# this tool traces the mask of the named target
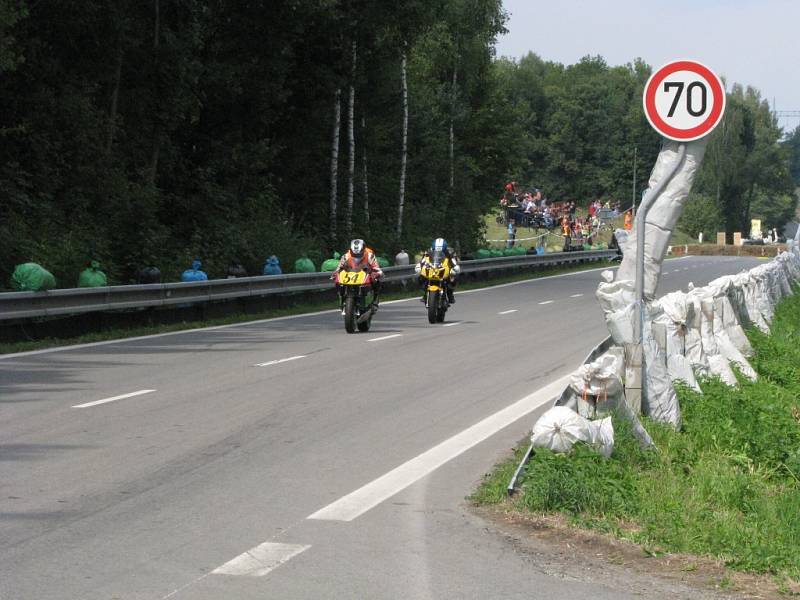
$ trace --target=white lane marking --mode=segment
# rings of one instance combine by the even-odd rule
[[[552,300],[547,300],[549,301],[544,301],[537,303],[540,305],[544,305],[549,304],[555,302]]]
[[[568,384],[570,375],[566,375],[448,439],[371,482],[314,513],[306,518],[318,520],[351,521],[417,481],[499,431],[527,415],[545,403],[550,402],[563,391],[564,387]]]
[[[569,297],[573,298],[581,297],[585,294],[579,293],[578,294],[574,294]]]
[[[450,327],[459,325],[463,322],[458,321],[456,322],[454,322],[446,323],[442,326],[444,327]]]
[[[687,271],[688,269],[688,267],[684,267],[683,270],[683,271]]]
[[[673,270],[673,273],[677,273],[680,272],[680,269],[675,269],[677,270]]]
[[[366,341],[370,342],[379,341],[393,338],[400,337],[403,335],[401,334],[391,334],[393,335],[389,335],[381,337],[369,339]]]
[[[238,556],[210,572],[217,575],[250,576],[260,577],[265,575],[290,559],[311,547],[310,545],[292,544],[269,542],[265,542]]]
[[[497,314],[502,315],[513,313],[518,311],[518,309],[509,309],[511,310],[502,311]]]
[[[77,405],[73,405],[72,408],[85,408],[107,403],[119,400],[134,397],[154,392],[157,390],[151,389],[145,389],[147,390],[142,390],[99,400]]]
[[[286,362],[292,361],[306,357],[308,355],[296,355],[298,356],[287,357],[289,358],[278,359],[262,363],[258,363],[254,365],[258,367],[269,366]]]

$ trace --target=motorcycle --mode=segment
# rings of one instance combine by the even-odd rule
[[[351,271],[343,270],[336,275],[336,282],[341,288],[344,324],[347,333],[366,332],[370,329],[372,317],[376,310],[373,304],[367,300],[372,288],[372,279],[370,273],[366,270],[355,270]]]
[[[444,322],[445,314],[450,305],[447,298],[447,287],[449,283],[451,267],[449,259],[435,251],[433,255],[424,259],[420,268],[420,275],[425,281],[425,293],[426,305],[429,323],[433,324]]]

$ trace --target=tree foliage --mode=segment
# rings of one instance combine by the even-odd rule
[[[418,248],[441,235],[469,251],[479,241],[484,214],[496,203],[501,184],[508,179],[539,187],[553,200],[611,198],[630,203],[634,155],[638,199],[661,143],[642,115],[641,92],[651,68],[639,60],[617,68],[594,56],[566,66],[529,55],[515,61],[494,58],[494,43],[506,20],[500,0],[417,0],[398,2],[359,0],[217,0],[37,2],[0,0],[0,286],[17,263],[34,260],[43,264],[68,286],[91,259],[99,259],[113,283],[133,282],[140,268],[156,264],[172,280],[196,257],[216,277],[235,259],[256,274],[267,255],[277,254],[286,266],[304,253],[317,260],[345,243],[347,210],[340,206],[334,228],[330,221],[332,136],[337,90],[349,125],[349,88],[354,90],[355,181],[350,180],[349,129],[340,136],[341,175],[335,180],[340,203],[353,187],[352,234],[365,237],[381,253]],[[725,126],[712,142],[699,193],[714,200],[729,227],[740,227],[757,208],[787,195],[789,145],[777,145],[778,130],[755,91],[733,88]],[[401,57],[407,58],[408,106],[408,155],[402,235],[397,237],[403,118]]]

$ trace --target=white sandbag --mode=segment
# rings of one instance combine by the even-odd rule
[[[687,328],[686,324],[693,307],[683,292],[678,291],[665,295],[653,304],[661,308],[661,313],[653,318],[653,324],[661,326],[665,332],[663,349],[666,355],[666,365],[668,373],[672,381],[682,381],[693,389],[699,392],[700,389],[692,369],[691,361],[685,356]]]
[[[656,421],[668,423],[677,429],[681,428],[681,413],[679,403],[667,369],[664,351],[660,349],[653,336],[651,323],[650,319],[645,319],[645,326],[643,332],[643,350],[646,368],[645,372],[647,384],[647,392],[642,401],[642,412]]]
[[[579,441],[592,445],[604,456],[609,457],[613,450],[613,427],[610,417],[596,421],[591,421],[579,415],[570,409],[563,406],[555,406],[546,411],[534,425],[531,437],[531,441],[534,447],[548,448],[554,452],[561,453],[569,452],[574,444]]]
[[[575,402],[578,413],[582,416],[590,418],[611,412],[617,404],[618,400],[623,397],[624,391],[622,381],[622,375],[624,371],[624,363],[622,347],[614,347],[593,361],[580,366],[570,377],[570,387],[574,393]]]

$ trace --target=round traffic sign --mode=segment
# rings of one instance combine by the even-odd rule
[[[726,101],[726,95],[721,80],[706,66],[695,61],[682,60],[667,63],[652,74],[644,88],[643,101],[645,114],[652,127],[662,135],[672,140],[685,142],[698,139],[710,133],[720,121],[723,115]]]

